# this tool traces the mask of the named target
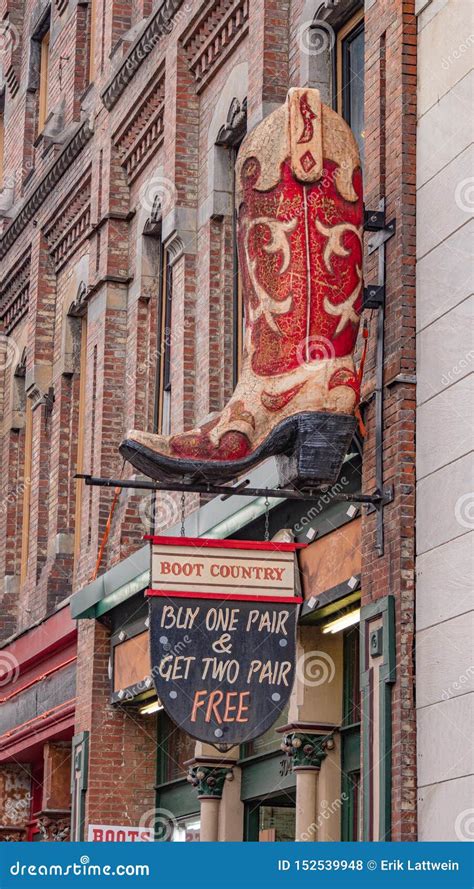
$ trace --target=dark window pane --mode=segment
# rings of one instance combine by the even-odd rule
[[[195,747],[195,741],[180,728],[175,725],[166,715],[160,714],[158,734],[158,754],[160,763],[159,772],[159,783],[165,783],[186,777],[186,769],[183,764],[194,757]]]
[[[362,22],[342,42],[342,77],[343,115],[351,127],[357,140],[359,146],[362,164],[364,159],[364,30]]]

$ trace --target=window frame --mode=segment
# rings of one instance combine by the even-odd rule
[[[171,347],[170,336],[172,313],[173,275],[168,251],[161,240],[160,242],[160,260],[158,306],[158,327],[156,387],[155,426],[154,432],[161,434],[169,434],[171,430]]]
[[[245,135],[244,133],[240,140],[230,147],[231,154],[232,176],[232,287],[233,313],[232,317],[233,333],[233,381],[234,389],[237,384],[241,373],[245,331],[245,322],[243,298],[242,275],[239,263],[237,234],[238,228],[238,212],[236,206],[236,166],[238,151]]]
[[[88,83],[90,84],[94,82],[96,74],[95,53],[96,31],[96,23],[97,5],[96,0],[90,0],[89,5],[89,13],[90,17],[89,22],[89,52],[88,75]]]
[[[0,188],[4,187],[3,186],[4,172],[4,159],[5,137],[5,126],[4,103],[4,94],[0,96]]]
[[[33,410],[31,398],[26,397],[25,420],[24,445],[23,480],[22,524],[21,543],[20,578],[20,586],[26,581],[28,572],[29,547],[30,527],[31,501],[31,481],[32,459],[33,431]]]
[[[340,731],[341,741],[341,842],[360,841],[361,835],[361,794],[362,790],[360,756],[360,736],[361,732],[360,711],[361,705],[360,682],[360,626],[359,624],[344,632],[343,643],[343,717]],[[358,707],[354,705],[354,692],[358,693]],[[358,709],[359,721],[354,721],[354,709]]]
[[[350,117],[350,102],[351,98],[350,87],[350,83],[345,82],[345,77],[347,62],[347,51],[349,38],[353,39],[365,32],[365,22],[364,9],[360,8],[338,29],[336,36],[335,71],[336,94],[335,99],[335,106],[337,111],[352,128]],[[356,139],[357,139],[356,131],[352,130]],[[361,158],[363,162],[362,151]]]
[[[87,316],[83,314],[80,318],[81,329],[79,371],[79,392],[78,415],[77,447],[76,464],[76,474],[83,473],[84,461],[85,422],[86,406],[87,355],[87,337],[88,333]],[[81,548],[82,497],[84,488],[84,479],[76,479],[75,498],[74,543],[74,571],[79,559]]]
[[[48,91],[49,79],[50,57],[50,38],[51,36],[49,20],[48,19],[47,28],[38,40],[39,46],[38,94],[38,110],[37,133],[38,137],[43,132],[48,114]]]

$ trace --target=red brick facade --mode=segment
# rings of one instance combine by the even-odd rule
[[[249,128],[284,100],[288,87],[302,85],[301,23],[326,14],[325,4],[300,0],[247,0],[92,2],[0,0],[1,17],[11,23],[4,60],[6,74],[3,213],[1,314],[10,344],[6,362],[0,357],[0,641],[44,618],[56,605],[91,580],[114,492],[100,488],[76,488],[76,469],[114,478],[123,470],[117,448],[127,429],[153,427],[160,253],[158,240],[143,233],[157,195],[162,200],[163,236],[172,265],[173,309],[172,320],[171,427],[182,431],[222,407],[232,390],[232,221],[227,170],[214,142],[238,88],[246,98]],[[414,388],[409,379],[415,368],[415,156],[416,34],[413,0],[381,0],[365,3],[365,204],[373,209],[385,195],[388,219],[396,218],[397,232],[387,246],[387,305],[385,339],[384,482],[395,486],[395,502],[385,510],[385,554],[379,558],[374,545],[375,515],[364,518],[362,587],[363,605],[391,593],[395,597],[397,676],[393,691],[393,839],[415,839],[416,823],[415,724],[412,646],[414,627]],[[110,706],[108,678],[109,633],[99,622],[79,622],[76,731],[90,731],[90,766],[87,817],[91,822],[135,824],[154,801],[155,741],[145,719]],[[141,494],[121,492],[100,571],[109,568],[142,546]],[[364,385],[366,430],[363,491],[375,488],[374,350],[376,317],[374,311]],[[38,66],[34,59],[50,7],[51,27],[46,127],[38,137]],[[28,398],[31,403],[31,461],[25,460]],[[358,2],[338,2],[337,22],[357,10]],[[28,565],[21,566],[25,504],[30,511],[24,550]],[[377,274],[374,260],[367,260],[366,282]]]

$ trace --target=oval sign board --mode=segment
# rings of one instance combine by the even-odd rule
[[[164,708],[175,723],[196,739],[219,746],[245,743],[263,734],[274,723],[289,699],[295,676],[297,605],[302,601],[295,593],[295,544],[263,543],[177,538],[152,538],[152,589],[147,591],[150,598],[150,637],[152,673],[157,693]]]

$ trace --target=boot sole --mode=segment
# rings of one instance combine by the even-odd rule
[[[300,487],[332,484],[336,482],[344,459],[348,451],[356,426],[355,418],[349,415],[320,412],[306,412],[294,415],[280,422],[254,452],[239,460],[215,461],[202,461],[167,457],[131,439],[124,440],[119,449],[121,455],[143,474],[157,481],[174,481],[178,478],[196,481],[218,483],[232,480],[271,456],[276,456],[280,485],[296,484]]]

